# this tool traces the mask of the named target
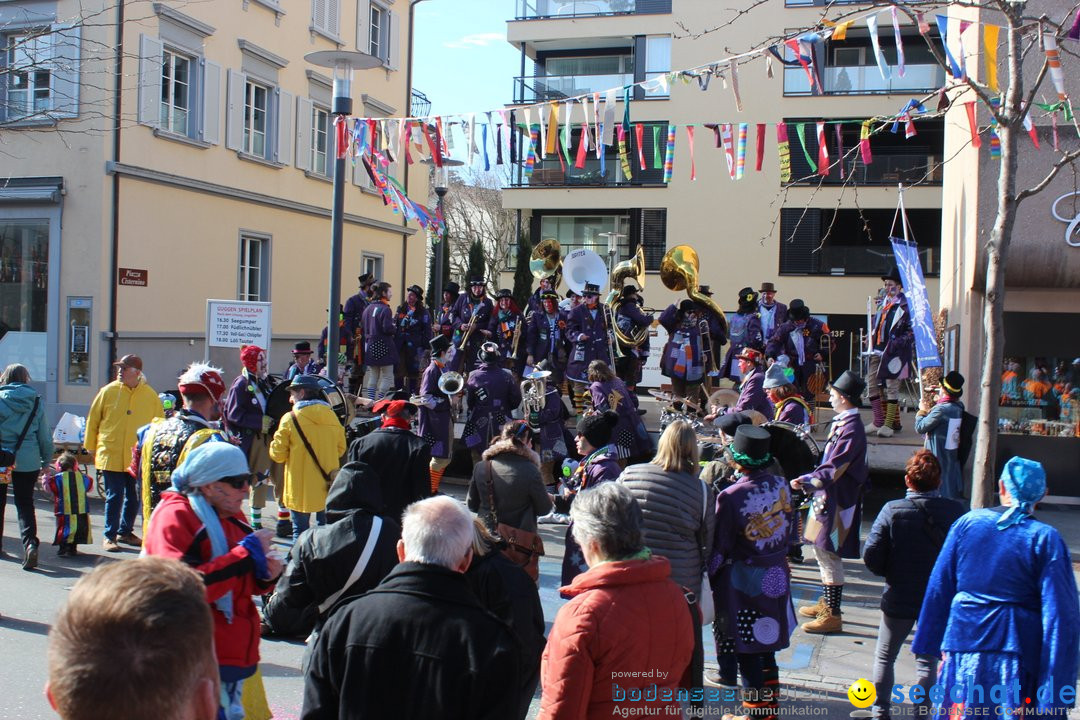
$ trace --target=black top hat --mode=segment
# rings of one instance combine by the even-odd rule
[[[481,277],[475,277],[470,279],[469,283],[470,287],[477,286],[483,286],[486,284],[484,279]]]
[[[568,289],[568,290],[565,296],[566,298],[581,297],[572,289]]]
[[[857,407],[861,407],[861,396],[866,386],[865,380],[857,374],[850,371],[844,371],[838,379],[831,384],[831,387],[851,402]]]
[[[600,288],[597,284],[591,283],[586,282],[583,289],[582,294],[585,295],[599,295]]]
[[[419,286],[414,284],[410,286],[406,289],[406,292],[411,292],[417,295],[418,300],[423,300],[424,293],[423,289]]]
[[[679,303],[678,311],[685,314],[686,313],[693,312],[698,309],[696,303],[689,299],[684,299]]]
[[[635,285],[631,284],[626,284],[621,290],[621,297],[625,299],[632,295],[636,295],[639,291]]]
[[[501,356],[498,345],[493,342],[486,342],[482,344],[478,353],[478,358],[481,363],[496,363],[501,360]]]
[[[771,436],[765,428],[748,425],[741,425],[736,429],[731,449],[733,459],[740,465],[747,467],[758,467],[768,464],[771,460],[770,450]]]
[[[456,296],[460,293],[460,286],[455,282],[448,282],[444,288],[444,292],[450,293]]]
[[[743,412],[726,413],[716,420],[716,425],[723,433],[729,437],[733,437],[737,428],[742,425],[752,425],[752,420],[749,415]]]
[[[739,291],[739,305],[742,307],[756,305],[759,295],[750,287],[745,287]]]
[[[358,276],[359,284],[362,288],[375,282],[375,279],[372,273],[364,273]]]
[[[770,292],[775,293],[776,291],[774,284],[770,282],[762,282],[758,292],[761,293]]]
[[[296,343],[295,342],[292,352],[293,355],[302,354],[312,354],[311,344],[307,341],[301,341]]]
[[[961,373],[956,371],[952,371],[945,375],[942,381],[942,386],[948,395],[952,397],[960,397],[963,391],[963,387],[965,380]]]
[[[698,285],[698,292],[704,295],[712,297],[713,293],[711,290],[709,285],[705,284],[706,285]]]
[[[451,347],[451,339],[445,335],[439,334],[434,337],[429,343],[432,355],[436,355],[445,351]]]
[[[788,310],[790,317],[795,320],[800,320],[808,318],[810,314],[810,310],[808,306],[807,307],[802,299],[796,298],[791,301]]]
[[[893,266],[888,274],[882,275],[881,278],[883,280],[891,280],[902,287],[903,283],[898,267]]]
[[[504,288],[499,290],[496,295],[496,299],[512,298],[512,291],[508,289]]]
[[[586,415],[577,423],[577,433],[581,435],[595,448],[601,448],[609,444],[615,427],[618,422],[618,415],[611,411],[606,411],[601,414]]]

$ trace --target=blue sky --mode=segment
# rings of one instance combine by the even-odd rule
[[[512,100],[513,80],[520,67],[520,54],[506,42],[506,22],[514,17],[516,0],[427,0],[415,6],[413,87],[425,93],[432,102],[432,114],[457,114],[497,109]]]

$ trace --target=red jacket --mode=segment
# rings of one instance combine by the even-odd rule
[[[539,720],[611,718],[617,708],[657,708],[656,714],[664,714],[663,706],[678,706],[673,694],[690,662],[694,643],[690,611],[682,589],[670,579],[670,564],[665,557],[653,557],[647,560],[631,560],[599,564],[580,575],[560,591],[573,597],[557,614],[544,652],[541,671],[542,693]],[[631,701],[640,689],[648,700]],[[634,693],[615,701],[619,694],[633,689]]]
[[[171,491],[163,493],[143,545],[145,554],[179,559],[203,575],[208,600],[211,604],[215,626],[215,648],[219,666],[251,667],[259,662],[260,620],[251,595],[267,593],[273,586],[272,582],[265,583],[256,579],[254,561],[245,548],[238,543],[253,531],[241,513],[221,520],[230,551],[221,557],[212,560],[210,541],[201,521],[183,495]],[[231,624],[212,603],[231,590],[233,594],[233,618]]]

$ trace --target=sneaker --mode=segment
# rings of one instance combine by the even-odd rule
[[[276,526],[276,538],[292,540],[292,525],[291,520],[279,519]]]
[[[875,425],[873,421],[865,424],[864,429],[867,434],[876,434],[880,426]]]
[[[887,426],[883,426],[877,429],[876,433],[878,437],[887,438],[894,436],[894,431],[891,427]]]
[[[121,548],[117,541],[107,538],[105,538],[102,545],[103,549],[107,552],[120,552]]]
[[[142,539],[133,533],[129,533],[118,536],[117,540],[119,542],[131,546],[138,547],[142,547]]]
[[[66,544],[63,544],[58,547],[57,552],[57,557],[62,557],[68,555],[70,546]]]
[[[800,607],[798,610],[798,614],[804,617],[813,618],[817,617],[825,610],[824,599],[823,597],[819,597],[816,603],[812,605]]]
[[[38,544],[33,544],[26,548],[24,558],[22,564],[22,569],[27,570],[31,570],[38,566]]]
[[[815,634],[831,634],[843,632],[842,619],[840,613],[830,608],[825,607],[816,619],[804,624],[802,628],[805,632]]]

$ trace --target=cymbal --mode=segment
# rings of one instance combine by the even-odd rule
[[[648,393],[652,396],[668,403],[672,403],[680,400],[672,393],[666,391],[655,389],[648,389]]]
[[[737,392],[731,389],[718,389],[709,396],[708,400],[709,406],[714,406],[729,407],[733,406],[737,403],[739,396]]]

